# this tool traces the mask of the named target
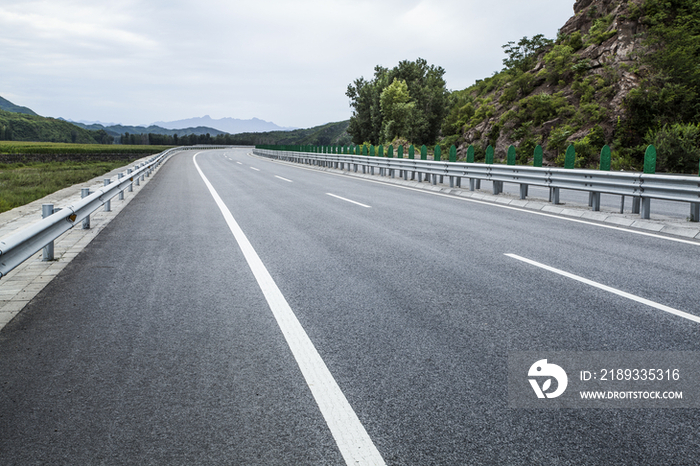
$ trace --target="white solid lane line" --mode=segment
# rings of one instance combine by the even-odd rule
[[[275,175],[275,177],[284,181],[291,182],[292,182],[291,180],[284,178],[280,176]]]
[[[698,323],[700,323],[700,317],[692,314],[687,313],[653,301],[610,287],[559,269],[554,268],[514,254],[504,254],[512,258],[549,271],[600,289],[654,308]]]
[[[250,167],[251,169],[257,171],[261,171],[259,169],[254,167]]]
[[[203,173],[196,161],[198,153],[193,156],[193,161],[200,175],[223,215],[260,287],[312,393],[347,465],[385,465],[382,457],[311,341],[283,295],[242,230],[212,185]]]
[[[328,195],[341,200],[348,202],[367,208],[371,208],[371,206],[360,203],[343,197],[330,193],[325,193]]]

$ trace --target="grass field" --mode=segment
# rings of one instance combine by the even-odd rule
[[[75,184],[84,182],[104,174],[114,169],[124,166],[141,157],[135,156],[129,160],[82,162],[52,162],[0,163],[0,212],[4,212],[13,208],[21,206],[57,191]]]
[[[165,146],[133,145],[111,145],[0,141],[0,155],[24,155],[37,156],[41,160],[45,154],[49,160],[51,155],[69,159],[65,161],[21,161],[0,164],[0,212],[4,212],[13,208],[21,206],[69,186],[90,180],[145,156],[161,152],[169,148]],[[74,155],[82,161],[70,161],[70,155]],[[92,158],[93,155],[96,160],[84,160]]]
[[[159,153],[171,147],[172,146],[132,145],[112,145],[90,144],[51,143],[39,142],[30,142],[0,141],[0,154],[93,154],[97,156],[101,155],[118,154],[130,154],[142,156]]]

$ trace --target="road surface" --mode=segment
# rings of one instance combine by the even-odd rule
[[[699,243],[532,212],[288,165],[248,155],[248,150],[227,149],[176,154],[113,222],[0,333],[0,464],[115,464],[338,465],[342,464],[435,465],[520,465],[697,464],[700,457],[700,412],[696,409],[519,409],[508,406],[508,354],[521,351],[700,351],[698,272]],[[551,271],[519,258],[572,274],[688,314],[679,316]]]

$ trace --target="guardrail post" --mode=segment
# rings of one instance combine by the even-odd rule
[[[641,198],[641,210],[640,214],[642,219],[649,219],[650,217],[650,204],[651,198],[645,197],[646,198]]]
[[[556,205],[561,203],[559,202],[560,196],[560,188],[556,187],[550,187],[549,200],[551,202]]]
[[[43,250],[43,254],[42,261],[54,261],[54,240],[44,246]],[[54,213],[54,204],[42,204],[42,218],[46,218]]]
[[[502,193],[503,189],[503,181],[492,181],[493,189],[493,194],[496,195]]]
[[[128,192],[133,192],[133,181],[132,179],[132,183],[129,184],[128,188]],[[133,171],[132,169],[131,169],[127,169],[127,173],[128,175],[134,172]]]
[[[119,194],[119,200],[124,200],[124,192],[122,189]],[[118,176],[118,181],[124,177],[123,173],[119,173]]]
[[[690,205],[690,221],[693,222],[699,222],[700,220],[700,202],[691,202]]]
[[[475,155],[475,150],[472,144],[467,149],[466,158],[466,162],[469,163],[474,163]],[[469,181],[470,191],[474,191],[475,187],[475,182],[477,181],[473,178],[470,178]]]
[[[635,214],[639,214],[640,212],[640,206],[641,198],[639,197],[633,197],[632,208],[632,213]]]
[[[87,215],[82,221],[82,229],[90,229],[90,215]],[[90,195],[90,191],[89,188],[81,188],[81,198],[84,198]]]
[[[528,185],[523,183],[521,183],[520,186],[520,199],[522,200],[526,199],[526,198],[528,194]]]
[[[107,200],[104,205],[104,211],[106,212],[110,212],[111,210],[111,200]],[[111,182],[112,181],[108,178],[107,178],[105,179],[104,180],[104,186],[108,186]]]
[[[597,192],[592,192],[590,196],[590,204],[592,208],[593,211],[600,211],[600,205],[601,193]]]

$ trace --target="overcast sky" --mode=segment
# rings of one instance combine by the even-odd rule
[[[372,78],[374,66],[394,67],[399,61],[421,58],[445,69],[448,89],[462,89],[502,68],[502,44],[541,33],[551,39],[573,13],[574,0],[145,0],[2,0],[0,7],[0,95],[18,105],[28,106],[41,115],[77,120],[95,120],[128,124],[146,124],[206,115],[247,119],[255,117],[289,127],[310,127],[352,116],[345,90],[358,77]]]

